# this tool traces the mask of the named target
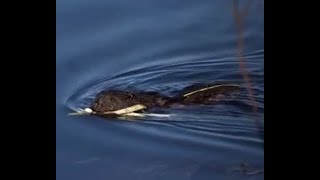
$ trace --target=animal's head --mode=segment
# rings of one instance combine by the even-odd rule
[[[103,112],[113,111],[125,108],[133,105],[134,104],[133,100],[133,96],[131,93],[122,91],[103,91],[97,95],[93,103],[92,104],[91,108],[93,111],[98,113]]]

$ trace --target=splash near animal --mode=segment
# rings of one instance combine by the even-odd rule
[[[239,92],[240,86],[233,84],[216,84],[214,85],[194,85],[184,88],[173,97],[169,97],[157,92],[134,92],[115,90],[105,90],[97,94],[97,95],[91,105],[91,106],[74,113],[71,113],[71,115],[84,115],[82,114],[96,115],[106,117],[140,117],[151,116],[166,117],[170,115],[148,113],[148,110],[155,108],[169,108],[175,105],[195,105],[199,104],[208,105],[217,103],[226,99],[235,92]]]

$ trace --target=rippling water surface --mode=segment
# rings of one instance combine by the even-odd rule
[[[104,179],[240,179],[264,179],[263,173],[250,175],[233,169],[245,162],[255,170],[264,170],[264,142],[258,132],[264,133],[264,52],[263,1],[254,1],[245,20],[244,31],[246,64],[253,82],[258,108],[257,117],[263,126],[257,127],[253,117],[245,88],[235,100],[213,105],[204,105],[164,109],[162,113],[171,114],[170,118],[146,118],[134,121],[114,120],[91,116],[68,116],[67,114],[76,108],[88,106],[98,92],[105,89],[156,91],[168,95],[174,95],[178,90],[195,83],[217,83],[222,82],[238,84],[245,87],[235,54],[236,50],[236,37],[232,7],[232,1],[205,0],[201,1],[187,1],[174,0],[168,1],[142,0],[137,2],[122,0],[112,1],[90,0],[57,0],[57,56],[56,67],[57,77],[56,106],[57,110],[56,129],[56,153],[57,179],[99,180]]]

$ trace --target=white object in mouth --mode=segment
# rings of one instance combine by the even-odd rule
[[[94,111],[90,108],[85,108],[84,111],[88,113],[92,113]]]

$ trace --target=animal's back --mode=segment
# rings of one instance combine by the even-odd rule
[[[192,85],[185,88],[175,97],[176,101],[182,104],[211,104],[217,102],[218,102],[229,97],[234,93],[239,92],[240,90],[240,86],[233,84],[194,84],[196,85]]]

